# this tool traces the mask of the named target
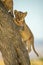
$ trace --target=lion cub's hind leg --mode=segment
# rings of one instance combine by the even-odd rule
[[[27,40],[26,43],[26,48],[28,51],[29,54],[31,51],[31,45],[29,40]]]

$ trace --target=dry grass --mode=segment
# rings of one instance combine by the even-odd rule
[[[37,60],[31,60],[31,65],[43,65],[43,60],[41,59]]]
[[[4,65],[4,64],[3,60],[0,60],[0,65]]]

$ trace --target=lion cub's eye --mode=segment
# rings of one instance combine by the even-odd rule
[[[18,20],[17,23],[20,23]]]

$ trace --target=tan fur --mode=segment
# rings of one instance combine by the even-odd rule
[[[34,38],[33,34],[30,29],[26,24],[24,19],[26,15],[27,14],[19,11],[14,10],[16,11],[15,12],[14,15],[15,13],[15,18],[18,19],[18,22],[22,23],[23,27],[24,25],[23,30],[19,30],[19,32],[21,36],[22,40],[25,44],[26,47],[29,53],[31,50],[31,45],[33,49],[37,56],[39,56],[34,47]],[[20,24],[18,26],[22,24],[17,23]],[[24,17],[24,15],[25,15],[25,16]],[[17,21],[16,20],[16,22],[17,22]]]
[[[4,5],[8,11],[9,12],[13,13],[13,0],[1,0]]]

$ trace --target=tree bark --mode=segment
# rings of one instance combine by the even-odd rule
[[[0,50],[2,54],[4,61],[5,65],[30,65],[30,61],[29,56],[24,44],[22,43],[20,35],[17,29],[18,28],[15,24],[14,22],[13,24],[13,19],[12,15],[8,13],[1,1],[0,2]]]

